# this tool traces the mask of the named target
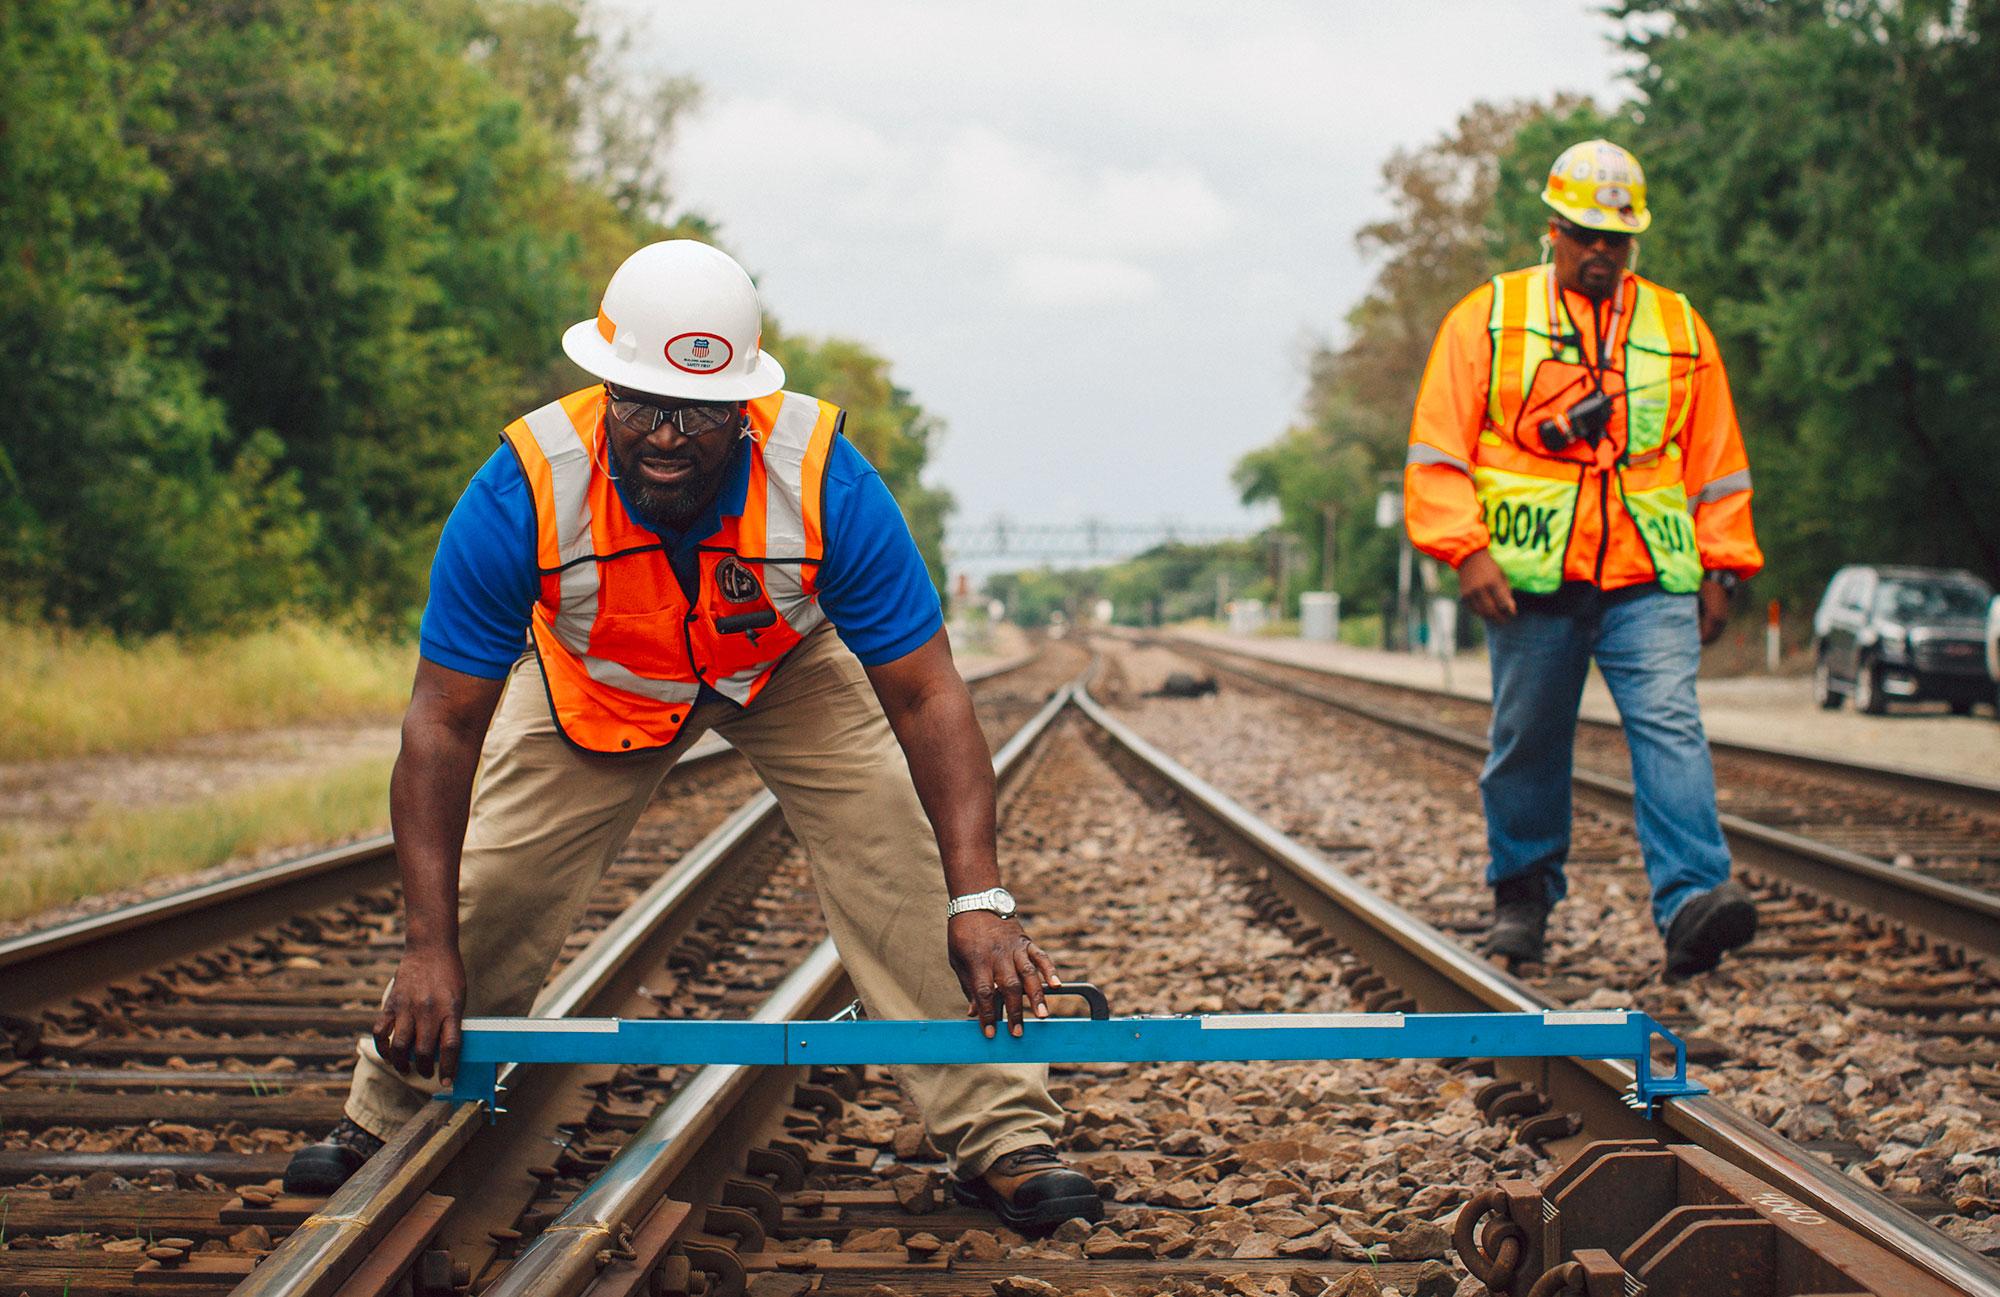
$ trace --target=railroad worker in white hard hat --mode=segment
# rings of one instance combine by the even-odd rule
[[[977,1016],[988,1025],[1041,1013],[1056,970],[1015,919],[996,864],[993,768],[922,560],[887,487],[840,432],[840,409],[786,390],[780,363],[760,349],[760,307],[750,277],[724,253],[692,240],[643,247],[615,272],[597,317],[566,332],[564,351],[598,381],[516,420],[456,506],[441,536],[420,637],[421,657],[392,784],[392,814],[405,896],[405,953],[357,1068],[343,1123],[292,1160],[287,1189],[330,1192],[421,1107],[455,1066],[461,1015],[526,1015],[594,887],[677,757],[712,728],[745,754],[774,793],[810,859],[829,928],[861,1000],[880,1018]],[[935,1143],[957,1168],[956,1194],[1027,1230],[1102,1213],[1095,1186],[1054,1152],[1063,1117],[1047,1091],[1045,1066],[913,1067],[902,1074]]]
[[[1731,874],[1694,684],[1700,649],[1723,630],[1736,586],[1764,562],[1751,524],[1751,475],[1716,339],[1684,296],[1630,272],[1637,237],[1651,222],[1639,161],[1614,143],[1593,139],[1559,156],[1541,196],[1550,208],[1545,264],[1499,275],[1454,306],[1437,335],[1416,404],[1405,471],[1406,528],[1418,549],[1457,568],[1463,600],[1485,620],[1492,672],[1491,752],[1479,781],[1488,828],[1496,916],[1485,949],[1514,963],[1541,960],[1549,910],[1563,895],[1571,829],[1572,750],[1582,690],[1593,658],[1617,704],[1631,753],[1639,839],[1670,978],[1707,971],[1755,934],[1756,909]]]

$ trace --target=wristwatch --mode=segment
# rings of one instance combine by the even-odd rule
[[[1725,570],[1712,570],[1704,573],[1704,579],[1721,587],[1725,593],[1733,595],[1740,583],[1740,578],[1733,572]]]
[[[979,910],[992,911],[1005,920],[1011,918],[1016,914],[1016,902],[1010,893],[1001,886],[979,892],[951,898],[947,910],[947,917],[953,917],[966,912]]]

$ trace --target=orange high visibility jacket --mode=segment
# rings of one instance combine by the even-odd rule
[[[1417,398],[1405,468],[1405,520],[1413,545],[1454,567],[1482,548],[1490,549],[1516,589],[1548,593],[1568,580],[1612,589],[1656,580],[1669,591],[1692,591],[1705,571],[1728,571],[1747,578],[1764,564],[1752,525],[1750,472],[1717,342],[1683,296],[1629,273],[1605,304],[1555,289],[1548,266],[1504,273],[1464,298],[1445,318],[1433,347]],[[1613,396],[1610,426],[1595,450],[1582,440],[1554,453],[1540,439],[1539,423],[1565,410],[1595,386]]]
[[[741,705],[754,700],[783,656],[824,619],[815,598],[818,566],[823,556],[822,503],[825,468],[843,417],[837,406],[785,391],[747,404],[753,441],[745,509],[699,543],[699,589],[691,601],[674,575],[663,540],[629,515],[609,474],[603,417],[605,392],[601,384],[570,394],[509,424],[502,436],[520,459],[534,500],[541,588],[530,626],[559,730],[576,748],[614,755],[657,749],[672,742],[704,684]]]

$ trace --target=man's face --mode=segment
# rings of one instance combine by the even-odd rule
[[[741,404],[720,405],[640,393],[607,385],[606,426],[612,471],[621,481],[624,497],[641,521],[657,529],[683,530],[716,494],[740,430]],[[680,431],[682,423],[691,429],[720,424],[699,435],[687,436]],[[647,430],[657,417],[652,409],[681,415],[659,419],[658,427]]]
[[[1554,274],[1563,288],[1597,299],[1607,298],[1617,286],[1631,254],[1632,236],[1578,226],[1560,217],[1550,219]]]

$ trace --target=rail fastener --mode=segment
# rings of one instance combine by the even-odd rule
[[[1493,1294],[1509,1297],[1702,1297],[1725,1292],[1735,1297],[1783,1297],[1808,1293],[1820,1297],[1948,1297],[1961,1291],[1698,1146],[1625,1139],[1588,1144],[1543,1184],[1506,1179],[1472,1197],[1458,1216],[1453,1239],[1463,1263]]]

